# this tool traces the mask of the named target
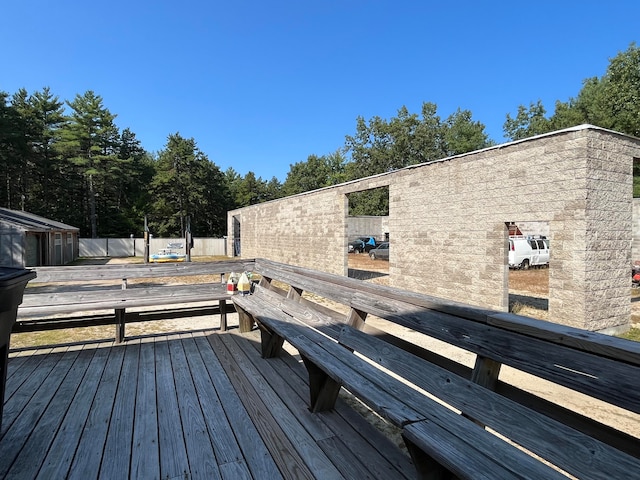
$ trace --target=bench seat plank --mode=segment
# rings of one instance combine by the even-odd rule
[[[421,309],[395,301],[378,299],[362,294],[354,294],[352,305],[418,332],[433,336],[449,343],[492,359],[539,377],[546,379],[635,412],[640,414],[640,392],[634,379],[640,378],[640,367],[606,358],[601,357],[589,352],[568,349],[564,346],[548,343],[538,339],[490,326],[467,321],[461,318]]]
[[[563,478],[563,476],[521,451],[444,406],[427,397],[361,359],[331,339],[298,322],[262,298],[259,293],[251,297],[234,298],[234,301],[247,311],[253,314],[256,319],[275,331],[300,351],[301,354],[367,404],[375,411],[395,424],[401,426],[425,420],[433,421],[452,435],[464,438],[479,445],[479,450],[469,452],[470,456],[489,457],[503,464],[511,465],[512,476],[504,478]],[[466,465],[457,466],[471,475],[477,465],[472,461],[468,461]]]
[[[615,478],[630,470],[640,469],[640,460],[634,458],[542,414],[536,412],[431,363],[421,359],[374,336],[364,333],[345,325],[335,325],[330,332],[340,327],[340,335],[336,337],[339,343],[369,358],[438,397],[474,418],[543,457],[549,459],[574,474],[582,476],[590,476],[594,470],[605,472]],[[300,320],[307,322],[314,317],[308,313],[309,306],[302,306],[273,292],[258,288],[257,294],[266,299],[276,307]],[[310,323],[325,332],[323,322]],[[528,418],[528,423],[520,422],[522,418]],[[557,448],[562,444],[566,448]]]
[[[458,478],[463,479],[483,480],[518,479],[531,478],[525,474],[507,467],[500,460],[481,454],[473,454],[476,450],[476,445],[470,442],[465,441],[464,437],[457,436],[433,423],[428,421],[423,421],[404,426],[402,434],[403,438],[421,478],[437,478],[441,475],[434,463],[443,466],[446,470],[455,474]],[[437,477],[432,473],[435,468]]]
[[[421,321],[407,326],[430,336],[461,347],[476,354],[493,356],[492,333],[498,331],[506,344],[514,333],[521,345],[527,345],[532,339],[537,341],[536,347],[546,352],[550,348],[556,353],[557,362],[550,362],[534,348],[524,349],[531,361],[521,358],[519,362],[510,364],[520,369],[536,362],[546,365],[545,369],[533,370],[533,374],[593,396],[595,387],[597,398],[633,411],[640,407],[640,402],[635,401],[639,393],[632,380],[640,375],[637,365],[640,344],[595,333],[508,314],[484,311],[480,317],[460,318],[447,314],[426,295],[402,291],[325,273],[258,259],[255,266],[260,270],[266,264],[267,273],[276,280],[305,286],[308,292],[319,294],[336,301],[349,301],[351,306],[395,323],[420,311]],[[634,457],[640,457],[640,448],[637,438],[502,381],[498,380],[495,390],[510,399],[580,431]],[[471,378],[468,368],[460,363],[438,357],[434,352],[430,352],[375,329],[365,323],[364,332],[382,338],[463,377]],[[585,363],[596,365],[597,375],[585,375],[582,358],[590,359]],[[465,306],[450,311],[461,314],[467,311],[475,311],[474,307]],[[576,351],[578,358],[571,367],[565,364],[566,360],[576,357]],[[576,380],[582,387],[574,388],[566,379]],[[603,358],[612,368],[601,368],[600,363]],[[281,307],[293,314],[290,307],[284,302]],[[337,338],[327,327],[323,332]],[[467,335],[468,328],[473,328],[474,336]],[[331,297],[331,291],[340,291],[335,296]],[[494,322],[499,329],[492,330]],[[314,308],[309,301],[309,309]]]
[[[587,477],[622,478],[629,471],[640,470],[640,460],[586,435],[544,415],[527,408],[492,391],[418,358],[392,345],[385,345],[383,341],[344,325],[338,341],[346,347],[354,350],[397,374],[469,416],[573,474],[583,478]]]
[[[23,301],[21,306],[30,307],[44,305],[57,305],[89,303],[100,301],[117,301],[124,298],[137,299],[148,297],[155,297],[166,298],[186,296],[202,295],[206,300],[209,295],[225,298],[226,286],[219,283],[198,283],[200,284],[174,286],[170,285],[147,287],[138,287],[123,289],[119,287],[105,288],[84,291],[76,288],[72,291],[62,291],[32,294],[28,293],[23,296]]]
[[[74,297],[74,294],[61,294],[61,302],[57,302],[55,297],[49,300],[52,303],[40,302],[35,298],[25,295],[25,301],[18,309],[17,319],[66,313],[121,309],[185,303],[207,302],[225,300],[229,298],[223,286],[219,284],[211,284],[202,288],[195,287],[176,292],[167,287],[159,287],[155,289],[137,289],[117,290],[105,292],[88,292]],[[72,300],[78,297],[78,301]]]
[[[483,317],[485,322],[478,322],[405,302],[389,295],[385,297],[370,294],[371,285],[364,285],[361,289],[346,285],[345,279],[334,279],[331,275],[317,272],[305,276],[291,272],[287,267],[280,275],[275,267],[267,262],[266,273],[260,272],[264,275],[274,277],[284,282],[290,282],[309,291],[346,304],[358,309],[486,357],[614,404],[640,414],[640,391],[633,380],[640,377],[640,365],[603,357],[596,352],[584,351],[523,334],[513,328],[506,330],[488,324],[488,313]],[[588,338],[593,339],[606,336],[589,333]],[[319,280],[316,276],[328,277],[333,281]],[[613,355],[616,351],[602,347],[607,353]],[[620,345],[632,343],[618,338]],[[529,327],[523,330],[527,332],[534,330],[527,321]],[[343,283],[342,288],[335,288],[338,282]],[[264,262],[256,260],[257,267]],[[542,350],[546,355],[539,355]]]

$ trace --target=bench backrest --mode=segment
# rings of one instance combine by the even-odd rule
[[[640,460],[614,446],[607,445],[587,434],[579,432],[562,422],[501,395],[402,349],[389,344],[377,335],[368,334],[349,325],[338,326],[336,335],[335,329],[322,328],[322,315],[314,316],[309,305],[294,298],[285,298],[280,290],[272,290],[270,285],[257,285],[253,298],[263,305],[256,310],[258,316],[270,326],[281,331],[288,329],[293,338],[284,337],[299,346],[301,337],[312,336],[301,331],[302,325],[287,323],[285,329],[277,310],[334,337],[343,346],[342,350],[356,352],[358,356],[344,362],[360,373],[371,366],[368,362],[360,363],[359,356],[366,357],[374,364],[394,373],[394,378],[382,373],[365,375],[385,394],[367,394],[361,381],[356,381],[346,388],[364,395],[365,403],[396,425],[403,426],[417,416],[435,414],[436,405],[428,398],[418,395],[412,389],[406,390],[405,385],[414,385],[429,393],[430,399],[434,397],[460,411],[471,421],[487,427],[555,465],[581,478],[609,478],[625,478],[627,472],[640,468]],[[335,355],[339,352],[331,348],[318,332],[315,336],[322,344],[321,351]],[[334,371],[335,377],[349,376],[348,369]],[[401,399],[410,410],[395,404],[394,398]],[[469,427],[469,431],[462,434],[462,438],[468,438],[474,428]],[[399,375],[405,382],[394,384]],[[548,474],[540,474],[537,478],[549,478]],[[465,428],[462,423],[456,422],[457,428]],[[633,445],[634,439],[629,439],[629,447]]]
[[[98,265],[91,265],[44,267],[35,267],[37,277],[29,284],[64,282],[100,281],[140,278],[157,278],[199,275],[215,275],[235,272],[250,271],[254,269],[254,264],[253,260],[240,261],[231,260],[227,261],[205,262],[187,262],[148,264]]]
[[[597,422],[585,416],[499,380],[500,367],[504,364],[619,407],[635,414],[640,413],[640,390],[637,383],[640,378],[640,344],[626,340],[510,314],[488,310],[348,278],[256,258],[255,271],[265,278],[282,282],[289,289],[288,296],[304,304],[310,301],[300,296],[304,292],[312,293],[348,307],[348,313],[342,315],[328,312],[308,314],[319,324],[326,318],[327,333],[339,339],[333,320],[341,318],[343,322],[385,339],[450,371],[490,388],[503,395],[630,454],[638,456],[640,451],[637,438]],[[473,370],[398,339],[386,332],[376,332],[364,322],[368,314],[375,316],[464,349],[477,355]]]

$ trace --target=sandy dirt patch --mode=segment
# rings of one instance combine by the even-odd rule
[[[613,406],[592,399],[532,376],[504,366],[500,374],[500,379],[542,397],[563,405],[606,424],[611,425],[636,437],[640,437],[640,415],[630,413]],[[11,335],[11,348],[21,348],[39,344],[52,344],[114,338],[114,326],[105,326]],[[126,334],[128,338],[160,333],[219,328],[220,322],[219,315],[199,317],[190,317],[169,320],[126,324]],[[397,336],[403,338],[469,366],[473,367],[476,357],[468,352],[377,318],[369,317],[368,322]],[[349,256],[350,276],[381,284],[388,284],[388,262],[379,260],[373,261],[365,254],[353,255]],[[511,280],[514,294],[524,298],[545,299],[544,280],[545,270],[530,270],[531,274],[524,272],[513,275]],[[402,447],[402,441],[397,430],[372,413],[357,400],[345,393],[344,397],[359,411],[375,425]],[[346,314],[347,308],[316,296],[312,296],[313,300]],[[233,328],[238,326],[237,314],[231,312],[228,316],[228,325]],[[108,263],[120,263],[127,260],[113,259]],[[640,307],[640,302],[634,302],[634,310]],[[539,314],[543,311],[534,309]]]

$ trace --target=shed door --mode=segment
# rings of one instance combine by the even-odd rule
[[[26,237],[26,245],[25,266],[27,267],[40,266],[39,257],[39,243],[37,235],[27,234]]]
[[[62,239],[62,233],[55,233],[54,246],[54,265],[63,265],[62,257],[63,258],[62,248],[63,250]]]
[[[73,234],[71,233],[67,233],[66,235],[65,254],[64,263],[66,264],[74,260],[73,243]]]

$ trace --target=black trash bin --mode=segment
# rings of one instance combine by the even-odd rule
[[[24,289],[28,281],[36,277],[36,273],[31,270],[19,268],[5,267],[0,266],[0,428],[2,424],[2,416],[4,404],[4,398],[10,338],[12,328],[16,320],[18,307],[22,301]]]

